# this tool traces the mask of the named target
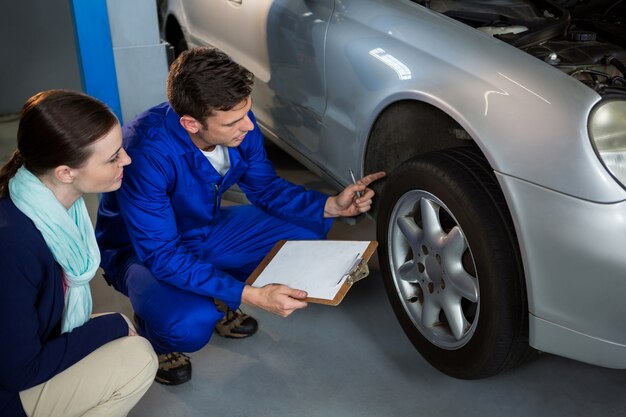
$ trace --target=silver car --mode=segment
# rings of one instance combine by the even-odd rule
[[[360,175],[384,169],[391,175],[377,186],[378,202],[375,209],[380,262],[387,292],[402,328],[420,353],[435,367],[451,376],[470,379],[490,376],[520,364],[539,350],[607,367],[626,368],[626,50],[626,5],[623,1],[533,0],[171,0],[162,2],[162,35],[178,52],[190,46],[211,45],[220,48],[255,73],[254,112],[267,137],[338,188],[350,183],[349,169]]]

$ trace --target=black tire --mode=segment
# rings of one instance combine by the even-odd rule
[[[389,178],[382,194],[377,222],[377,234],[379,242],[379,258],[386,290],[396,315],[405,333],[424,358],[437,369],[455,378],[472,379],[488,377],[513,367],[530,357],[533,351],[528,345],[528,315],[525,286],[518,245],[510,216],[493,171],[477,148],[467,147],[429,153],[403,163]]]
[[[189,49],[186,41],[184,37],[181,32],[180,37],[180,38],[179,38],[174,45],[175,56],[176,58],[183,52]]]
[[[177,21],[172,16],[168,21],[167,26],[165,31],[165,35],[166,41],[170,44],[173,49],[173,57],[172,61],[176,58],[184,51],[188,49],[188,45],[186,41],[181,28]]]

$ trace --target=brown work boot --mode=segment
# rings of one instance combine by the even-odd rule
[[[250,316],[244,313],[239,309],[235,311],[231,309],[225,304],[219,300],[215,300],[216,305],[219,310],[225,313],[225,317],[216,323],[215,330],[220,336],[230,338],[243,338],[251,336],[256,333],[258,326],[257,320]]]
[[[166,385],[178,385],[190,380],[192,371],[190,358],[182,353],[178,352],[158,354],[159,365],[155,380],[157,382]]]

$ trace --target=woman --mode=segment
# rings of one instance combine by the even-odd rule
[[[83,94],[60,90],[41,92],[28,100],[22,110],[17,136],[17,150],[0,172],[0,357],[0,416],[125,416],[150,386],[157,369],[157,360],[149,343],[137,335],[125,317],[119,314],[92,316],[89,283],[100,263],[100,256],[82,194],[113,191],[121,186],[123,167],[131,162],[122,145],[121,128],[116,118],[104,104]]]

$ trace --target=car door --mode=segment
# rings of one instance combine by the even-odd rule
[[[184,11],[189,37],[190,46],[196,46],[211,45],[223,49],[227,43],[228,29],[227,22],[224,18],[226,11],[226,0],[184,0],[179,3]]]
[[[225,29],[226,37],[225,44],[221,46],[233,59],[253,72],[258,80],[266,82],[270,79],[267,34],[268,14],[274,0],[212,0],[222,4],[223,16],[223,21],[226,25]]]
[[[261,124],[276,135],[276,139],[294,148],[308,157],[318,152],[320,145],[320,134],[322,126],[322,117],[325,107],[324,52],[325,37],[329,20],[333,12],[334,0],[274,0],[267,11],[266,28],[266,36],[268,59],[268,77],[264,79],[262,71],[257,78],[253,95],[255,112]],[[257,0],[241,0],[244,2]]]

